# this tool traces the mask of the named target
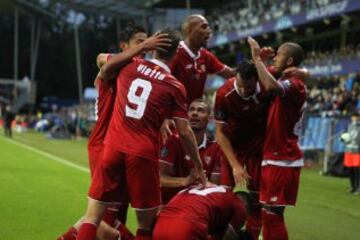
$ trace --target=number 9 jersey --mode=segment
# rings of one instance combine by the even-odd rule
[[[115,103],[108,131],[105,140],[105,144],[118,151],[152,160],[158,160],[159,142],[159,129],[165,118],[180,118],[187,119],[186,91],[181,82],[171,75],[169,67],[165,64],[155,59],[149,61],[140,59],[129,64],[120,71],[117,80],[117,90]]]

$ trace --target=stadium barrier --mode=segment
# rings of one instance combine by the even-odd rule
[[[302,136],[300,136],[300,146],[303,151],[314,150],[323,151],[324,153],[323,167],[322,172],[324,173],[328,173],[329,159],[334,154],[340,154],[344,152],[345,148],[345,144],[339,140],[340,135],[347,130],[349,123],[351,122],[350,117],[342,117],[316,116],[310,115],[305,118],[304,121]]]

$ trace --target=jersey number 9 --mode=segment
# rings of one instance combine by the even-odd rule
[[[127,97],[129,102],[137,106],[133,108],[127,105],[126,106],[125,112],[127,117],[135,118],[136,119],[140,119],[143,117],[146,107],[148,98],[149,98],[152,88],[151,82],[148,81],[143,79],[137,78],[132,83],[129,90]],[[141,89],[141,94],[136,96],[136,92],[140,89]]]

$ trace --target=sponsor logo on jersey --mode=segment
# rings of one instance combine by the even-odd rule
[[[276,202],[278,199],[278,197],[276,196],[274,196],[270,198],[270,202]]]
[[[209,164],[211,161],[211,156],[205,156],[204,161],[205,159],[206,164]]]

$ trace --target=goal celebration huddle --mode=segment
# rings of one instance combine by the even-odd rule
[[[94,82],[99,94],[96,107],[97,121],[88,141],[88,156],[91,175],[87,207],[76,223],[69,223],[69,229],[58,237],[59,240],[125,240],[136,239],[141,240],[242,239],[289,240],[284,213],[287,206],[295,206],[299,187],[301,169],[304,163],[302,152],[297,144],[306,97],[305,79],[308,75],[307,70],[299,67],[303,60],[304,54],[302,47],[294,42],[284,42],[274,51],[271,47],[261,46],[250,36],[246,41],[252,55],[237,66],[227,66],[206,48],[212,32],[208,22],[202,15],[190,15],[183,22],[180,34],[174,30],[164,29],[149,37],[143,27],[132,25],[122,30],[120,41],[121,53],[116,54],[100,53],[97,58],[98,74]],[[203,98],[206,79],[211,74],[218,75],[227,80],[216,92],[214,107]],[[133,235],[125,225],[129,204],[136,211],[137,229]],[[216,128],[214,136],[208,133],[207,126],[211,118],[214,118]],[[237,190],[246,187],[246,192]]]

